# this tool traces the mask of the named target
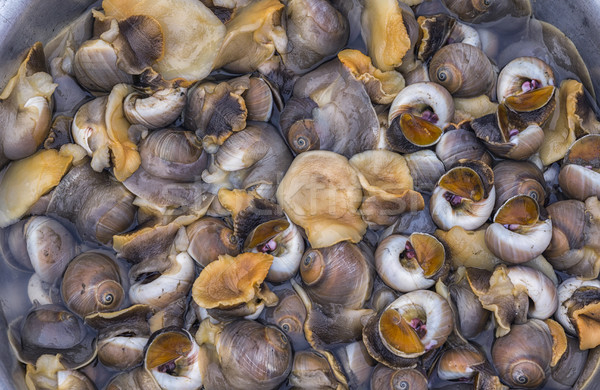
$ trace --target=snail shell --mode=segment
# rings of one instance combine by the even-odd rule
[[[8,334],[10,344],[18,360],[25,363],[34,365],[40,356],[44,354],[60,354],[62,363],[68,368],[75,369],[89,364],[96,357],[96,341],[94,332],[84,324],[82,320],[61,306],[52,304],[35,307],[27,313],[24,317],[20,317],[10,323]]]
[[[85,323],[98,331],[98,358],[104,365],[118,370],[125,370],[136,366],[142,362],[144,353],[144,348],[147,343],[150,336],[150,328],[147,320],[152,313],[152,309],[146,305],[134,305],[122,310],[110,312],[98,312],[85,317]]]
[[[4,259],[15,268],[30,271],[34,271],[43,282],[52,283],[61,276],[70,260],[78,253],[79,249],[76,239],[68,229],[57,220],[44,216],[35,216],[19,222],[1,230],[0,234],[2,238],[0,245],[0,250]]]
[[[492,64],[483,51],[477,47],[464,43],[454,43],[443,47],[435,53],[429,65],[429,76],[431,80],[443,86],[455,97],[474,97],[485,94],[490,96],[495,86],[497,74]]]
[[[439,272],[445,263],[445,250],[442,244],[434,237],[425,233],[413,233],[409,237],[398,235],[392,235],[385,238],[379,245],[375,253],[375,264],[378,274],[386,284],[398,291],[405,292],[428,288],[434,285]]]
[[[316,351],[312,350],[303,350],[295,353],[291,372],[289,378],[289,382],[294,388],[301,389],[311,389],[315,388],[324,389],[335,389],[338,383],[327,359],[322,355]]]
[[[265,319],[267,323],[278,326],[286,335],[292,344],[294,350],[299,351],[309,346],[304,335],[304,325],[307,315],[306,309],[303,302],[294,289],[287,285],[286,289],[274,291],[279,299],[279,303],[275,307],[270,307],[265,310],[266,314]]]
[[[201,388],[206,375],[209,357],[198,345],[192,336],[187,330],[174,327],[167,327],[154,333],[148,341],[145,352],[144,361],[144,369],[151,373],[162,389],[174,389],[191,390]]]
[[[305,247],[303,239],[297,226],[287,220],[287,229],[285,220],[273,220],[258,226],[246,240],[246,247],[249,244],[253,247],[252,252],[261,252],[273,255],[273,263],[269,269],[266,279],[271,282],[278,283],[284,282],[294,276],[298,271]],[[274,226],[269,235],[265,230],[264,235],[262,240],[260,236],[254,234],[257,230],[266,225]]]
[[[462,20],[469,22],[475,21],[478,18],[485,14],[489,9],[492,3],[492,0],[443,0],[444,5],[451,11],[456,14]]]
[[[390,107],[388,118],[389,127],[385,135],[386,141],[390,150],[402,152],[415,152],[420,148],[436,144],[441,136],[443,131],[454,115],[454,104],[450,95],[446,89],[435,83],[429,82],[422,82],[409,85],[398,94]]]
[[[600,134],[590,134],[579,139],[572,144],[564,158],[562,167],[559,176],[559,183],[561,188],[566,195],[572,198],[584,201],[588,198],[593,196],[600,197],[600,158],[597,151],[600,150]]]
[[[266,79],[262,77],[250,77],[248,89],[242,94],[248,111],[247,118],[248,121],[259,121],[268,122],[273,111],[273,105],[276,104],[278,108],[282,108],[283,104],[276,88]]]
[[[433,151],[427,149],[404,155],[404,157],[409,168],[413,182],[414,190],[420,192],[432,192],[439,179],[446,171],[443,164]]]
[[[600,271],[600,246],[597,239],[600,229],[600,203],[596,197],[592,197],[583,202],[572,200],[561,201],[551,204],[547,209],[553,224],[552,241],[544,254],[553,267],[559,270],[564,270],[570,274],[586,278],[596,278]]]
[[[272,326],[265,326],[255,321],[241,320],[227,324],[219,336],[215,346],[219,358],[221,370],[231,388],[238,390],[259,388],[264,389],[276,389],[289,375],[292,365],[292,352],[291,345],[285,334],[277,328]]]
[[[327,0],[291,0],[286,5],[286,28],[288,40],[288,50],[281,53],[282,60],[286,68],[297,74],[301,74],[309,70],[329,56],[339,52],[347,42],[349,31],[349,24],[347,19],[333,6]]]
[[[110,91],[114,85],[121,83],[132,84],[133,80],[132,76],[119,68],[117,64],[118,59],[117,54],[111,44],[101,39],[85,41],[76,51],[73,63],[73,70],[78,82],[87,89],[91,91],[106,92]]]
[[[526,388],[536,388],[544,383],[549,373],[549,367],[552,356],[552,338],[548,326],[540,320],[532,319],[525,324],[513,325],[510,332],[505,336],[496,339],[492,347],[492,361],[499,374],[500,378],[511,387]]]
[[[190,256],[199,264],[204,267],[213,261],[217,260],[218,256],[224,254],[235,256],[239,253],[238,242],[237,238],[233,235],[233,230],[226,225],[222,220],[210,217],[204,217],[187,226],[186,231],[189,238],[189,246],[187,250]]]
[[[129,292],[129,297],[133,303],[144,303],[156,308],[165,308],[180,298],[186,296],[190,289],[194,280],[194,262],[187,252],[179,252],[181,253],[152,257],[132,267],[129,272],[129,277],[132,283]]]
[[[65,271],[61,287],[61,295],[68,308],[79,316],[84,317],[90,314],[101,311],[111,311],[119,307],[123,301],[125,293],[122,284],[121,274],[117,263],[107,256],[98,252],[84,252],[72,260]]]
[[[526,195],[517,195],[506,201],[499,209],[494,217],[494,222],[486,229],[485,240],[490,251],[507,263],[518,264],[532,260],[541,254],[548,246],[552,238],[552,223],[550,219],[541,220],[539,206],[536,200]]]
[[[160,390],[162,389],[152,375],[141,366],[140,366],[132,370],[120,373],[112,379],[110,381],[107,385],[107,390],[128,390],[138,388],[148,390]]]
[[[460,159],[481,160],[491,165],[491,159],[484,146],[477,138],[473,132],[460,128],[444,132],[436,146],[435,152],[437,156],[448,170],[458,163]]]
[[[494,173],[494,179],[496,190],[496,209],[503,204],[510,198],[520,194],[527,195],[536,200],[541,208],[545,204],[546,194],[546,183],[543,174],[535,164],[527,161],[513,161],[505,160],[496,164],[493,169]]]
[[[137,208],[133,205],[134,195],[127,190],[122,184],[112,180],[106,175],[93,171],[89,164],[82,164],[71,169],[53,192],[47,209],[47,213],[55,213],[74,222],[78,231],[83,239],[105,243],[112,241],[113,235],[121,233],[130,227],[135,218]]]
[[[300,274],[307,293],[314,301],[323,304],[333,303],[343,305],[348,308],[359,309],[370,296],[373,282],[373,275],[371,255],[357,245],[345,241],[329,247],[318,249],[309,249],[302,258],[300,266]]]
[[[432,349],[437,348],[444,344],[454,327],[454,323],[450,306],[446,300],[439,295],[428,290],[417,290],[402,295],[388,306],[381,315],[377,329],[384,347],[392,353],[405,358],[412,358],[420,356]]]
[[[481,365],[486,362],[485,356],[475,348],[461,347],[450,349],[444,351],[438,362],[437,369],[438,375],[441,379],[448,380],[453,380],[472,377],[476,372],[475,366]]]
[[[417,369],[411,368],[392,369],[382,364],[378,364],[375,368],[372,374],[370,384],[372,390],[378,389],[383,390],[396,390],[405,389],[424,390],[428,389],[428,382],[426,376]]]
[[[179,88],[168,88],[157,90],[148,96],[135,92],[128,95],[125,99],[123,106],[124,113],[128,121],[132,124],[140,124],[150,129],[157,129],[165,127],[174,122],[181,114],[185,106],[186,100],[186,88],[177,87]]]
[[[142,168],[147,172],[160,178],[184,182],[192,182],[200,179],[202,171],[207,167],[207,157],[202,148],[200,140],[191,132],[172,129],[164,129],[151,132],[148,137],[141,141],[139,148]]]
[[[457,327],[461,334],[468,339],[472,339],[482,332],[487,324],[491,312],[483,308],[481,303],[470,287],[468,282],[464,276],[464,268],[460,267],[456,272],[454,277],[458,279],[448,286],[449,294],[456,309]]]
[[[554,75],[551,67],[543,61],[535,57],[519,57],[511,61],[503,68],[498,77],[497,92],[497,96],[498,102],[502,103],[510,97],[530,93],[548,86],[554,86]],[[524,91],[524,88],[529,90],[525,84],[534,80],[540,85],[530,91]],[[552,95],[551,94],[543,104],[541,102],[538,108],[546,104]]]
[[[466,230],[475,230],[486,222],[492,213],[495,201],[495,188],[493,184],[493,170],[483,163],[477,161],[473,164],[469,163],[452,168],[441,177],[432,194],[430,201],[430,211],[433,221],[443,230],[447,231],[456,226],[462,227]]]
[[[573,314],[574,311],[582,309],[587,305],[594,307],[597,303],[600,290],[600,281],[596,280],[583,280],[579,278],[572,277],[564,281],[558,288],[558,299],[560,304],[556,313],[556,319],[564,328],[567,333],[574,335],[578,335],[580,340],[580,347],[584,344],[588,344],[587,335],[580,333],[578,328],[580,324],[577,324]],[[585,329],[591,332],[594,328],[588,325]],[[594,321],[593,314],[590,312],[590,320]]]

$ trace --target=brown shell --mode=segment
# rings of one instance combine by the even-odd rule
[[[220,368],[231,389],[239,390],[246,389],[276,389],[288,376],[291,370],[293,355],[291,345],[286,335],[276,327],[263,325],[255,321],[241,320],[227,324],[220,334],[215,345],[220,364]]]
[[[473,97],[485,94],[491,94],[495,87],[497,75],[495,69],[485,54],[478,48],[469,44],[459,43],[454,43],[443,47],[434,54],[429,66],[429,75],[431,80],[442,85],[454,96],[459,97]],[[472,77],[476,73],[479,77]]]
[[[588,198],[593,196],[600,197],[600,134],[590,134],[579,139],[572,144],[564,158],[562,167],[559,176],[559,183],[563,191],[568,196],[583,201]]]
[[[202,170],[206,169],[207,163],[207,157],[203,150],[201,142],[192,132],[172,129],[164,129],[151,132],[145,139],[140,142],[139,148],[142,168],[147,172],[155,176],[166,179],[185,182],[192,182],[200,179]]]
[[[323,304],[339,304],[345,307],[355,309],[361,308],[369,297],[372,288],[373,280],[372,256],[355,244],[345,241],[329,247],[318,249],[310,249],[304,255],[300,265],[300,275],[305,286],[306,291],[313,301]]]
[[[460,159],[481,160],[491,166],[491,159],[484,145],[477,138],[474,132],[461,128],[448,131],[448,129],[444,132],[436,146],[435,152],[438,157],[444,164],[447,170],[457,164]]]
[[[546,323],[533,319],[523,324],[513,326],[510,332],[505,336],[496,339],[492,347],[492,359],[501,379],[512,387],[521,387],[534,388],[544,384],[552,358],[552,337]]]
[[[496,198],[496,208],[503,204],[507,200],[516,195],[522,194],[527,195],[535,199],[541,207],[545,204],[546,194],[546,183],[543,175],[540,169],[533,163],[526,161],[519,162],[507,160],[504,160],[495,165],[493,169],[495,178]]]
[[[378,364],[373,371],[370,382],[371,389],[390,390],[405,389],[424,390],[428,389],[427,380],[426,376],[419,370],[414,368],[410,368],[392,369],[382,364]]]
[[[211,217],[204,217],[188,226],[186,230],[190,243],[188,248],[188,252],[193,259],[201,265],[205,267],[210,263],[217,260],[218,256],[225,254],[232,256],[236,256],[239,252],[238,240],[234,235],[232,229],[228,227],[226,223],[219,219]]]
[[[67,307],[79,316],[84,317],[90,314],[102,311],[111,311],[117,309],[125,299],[125,293],[122,283],[121,273],[116,262],[104,254],[97,252],[84,252],[72,260],[65,271],[61,287],[61,295]]]
[[[11,322],[8,328],[8,338],[13,351],[20,362],[34,365],[40,356],[47,354],[53,355],[60,354],[62,364],[68,368],[75,369],[89,364],[96,356],[97,349],[96,344],[96,335],[89,327],[85,326],[82,320],[60,305],[50,304],[32,308],[26,315],[18,318]]]
[[[566,200],[553,203],[547,207],[547,211],[553,223],[553,237],[550,245],[545,253],[550,258],[561,255],[566,251],[570,249],[578,249],[584,246],[585,212],[585,206],[583,202],[575,200]]]

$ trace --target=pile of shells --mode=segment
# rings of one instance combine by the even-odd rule
[[[25,383],[29,389],[418,389],[597,388],[600,374],[600,124],[593,110],[594,94],[589,74],[573,45],[553,27],[532,18],[529,0],[284,0],[108,0],[54,40],[45,50],[36,42],[0,96],[0,252],[6,264],[31,275],[27,292],[33,307],[10,323],[8,335],[13,353],[25,368]],[[501,36],[537,36],[522,44],[537,51],[518,50]],[[558,67],[556,41],[571,58],[572,69]]]

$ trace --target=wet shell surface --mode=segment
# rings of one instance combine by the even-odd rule
[[[1,361],[17,369],[14,388],[191,390],[198,389],[415,389],[596,388],[600,375],[600,126],[591,76],[573,43],[556,28],[533,18],[531,0],[105,0],[67,27],[44,47],[38,41],[14,61],[18,69],[0,90],[0,236],[2,311],[8,325]],[[23,47],[13,33],[0,46]]]

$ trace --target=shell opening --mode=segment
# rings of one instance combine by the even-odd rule
[[[150,284],[161,276],[161,273],[157,271],[153,271],[153,272],[142,273],[136,277],[135,281],[136,283],[145,284]]]

